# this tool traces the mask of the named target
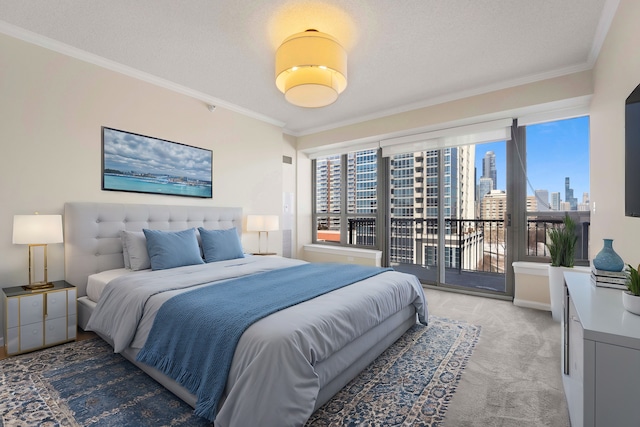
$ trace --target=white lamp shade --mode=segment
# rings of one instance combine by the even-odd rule
[[[38,244],[63,243],[62,215],[14,215],[13,230],[13,244]]]
[[[309,30],[293,35],[284,40],[276,53],[275,67],[276,85],[280,91],[284,93],[287,101],[300,107],[314,108],[326,106],[336,101],[339,94],[343,92],[347,85],[347,56],[346,52],[336,39],[329,35],[315,30]]]
[[[247,231],[275,231],[279,229],[279,216],[275,215],[247,215]]]

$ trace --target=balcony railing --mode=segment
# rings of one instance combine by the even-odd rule
[[[549,257],[549,253],[546,246],[549,230],[560,226],[563,222],[565,214],[568,214],[576,224],[576,234],[578,238],[576,247],[575,258],[576,265],[588,265],[589,259],[589,250],[588,245],[589,239],[590,215],[590,211],[571,211],[567,212],[549,211],[541,212],[527,212],[526,253],[526,256],[548,261]]]
[[[420,265],[426,267],[436,267],[441,257],[446,268],[467,271],[495,273],[505,273],[506,233],[504,220],[464,219],[445,219],[444,254],[438,257],[438,219],[391,218],[389,257],[391,263]],[[549,253],[546,247],[548,231],[562,224],[565,212],[528,212],[526,230],[526,256],[533,260],[538,259],[542,262],[548,262]],[[348,243],[352,245],[369,246],[376,246],[376,218],[350,218],[348,225]],[[578,244],[576,250],[576,264],[588,264],[589,212],[573,211],[569,213],[577,223]]]
[[[451,269],[503,273],[506,243],[503,220],[445,219],[444,244],[444,257],[438,257],[438,219],[401,219],[397,218],[391,220],[390,249],[389,254],[391,263],[417,264],[427,267],[434,267],[438,265],[439,258],[444,258],[445,268]]]

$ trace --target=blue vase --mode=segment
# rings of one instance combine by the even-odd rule
[[[612,246],[613,239],[603,239],[604,243],[604,247],[596,256],[593,260],[593,264],[595,268],[599,270],[610,271],[618,272],[623,270],[625,264],[621,257],[615,252]]]

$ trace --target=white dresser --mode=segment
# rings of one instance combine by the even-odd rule
[[[563,339],[563,383],[569,409],[572,427],[611,426],[622,427],[629,426],[640,427],[640,317],[628,312],[622,307],[621,290],[603,288],[592,285],[588,274],[567,271],[565,275],[565,295],[564,314],[562,323]]]
[[[70,341],[75,340],[77,329],[77,292],[75,287],[64,281],[55,281],[53,287],[37,292],[26,290],[22,287],[11,287],[2,289],[5,318],[4,339],[6,355],[12,355],[22,353]]]

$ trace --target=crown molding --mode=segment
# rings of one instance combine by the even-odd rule
[[[140,80],[204,102],[208,105],[215,105],[258,120],[283,128],[285,123],[267,116],[214,97],[142,71],[133,68],[74,47],[16,26],[0,20],[0,33],[10,36],[15,38],[62,54]]]

